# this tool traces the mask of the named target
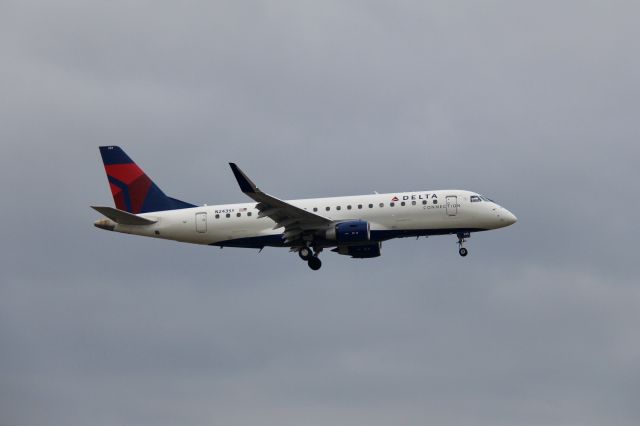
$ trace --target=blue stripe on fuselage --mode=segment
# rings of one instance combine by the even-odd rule
[[[401,238],[423,236],[446,235],[469,232],[477,232],[486,231],[486,229],[474,228],[450,228],[448,229],[434,229],[412,230],[371,230],[371,241],[380,242],[396,238]],[[209,244],[213,246],[248,248],[279,247],[284,247],[289,245],[284,244],[284,239],[282,234],[232,239]],[[326,246],[336,246],[335,242],[331,242]]]

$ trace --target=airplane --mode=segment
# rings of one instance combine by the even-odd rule
[[[248,203],[198,206],[167,196],[119,146],[101,146],[99,148],[116,208],[104,206],[91,206],[105,217],[93,223],[98,228],[122,233],[203,245],[260,249],[267,247],[284,247],[297,254],[313,270],[321,269],[319,254],[325,249],[354,258],[372,258],[380,256],[382,242],[396,238],[442,235],[455,235],[458,239],[458,252],[463,258],[469,253],[464,244],[472,233],[502,228],[516,223],[516,216],[490,199],[478,193],[464,190],[436,190],[292,200],[282,200],[264,192],[234,163],[229,164],[241,191],[253,201]]]

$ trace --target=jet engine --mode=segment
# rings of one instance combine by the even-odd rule
[[[357,220],[352,220],[338,223],[333,227],[326,231],[325,238],[328,240],[335,241],[340,244],[344,244],[365,242],[370,240],[370,226],[367,221]]]

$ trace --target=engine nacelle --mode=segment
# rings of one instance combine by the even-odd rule
[[[335,251],[342,255],[348,255],[354,258],[370,258],[377,257],[381,255],[381,249],[380,251],[381,243],[373,243],[375,244],[359,245],[343,246],[339,246],[332,251]]]
[[[357,220],[341,222],[330,229],[326,231],[325,237],[329,240],[335,241],[339,243],[356,243],[370,241],[370,226],[367,221]]]

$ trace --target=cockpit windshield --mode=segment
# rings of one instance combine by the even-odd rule
[[[494,201],[482,195],[473,195],[470,197],[470,201],[473,202],[479,202],[483,201],[490,202],[494,202]]]

